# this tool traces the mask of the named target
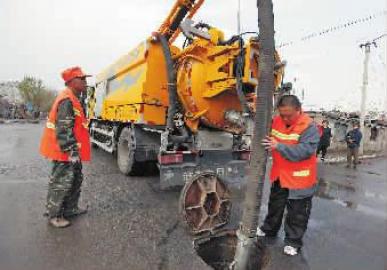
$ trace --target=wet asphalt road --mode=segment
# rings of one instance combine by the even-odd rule
[[[93,151],[93,162],[84,166],[85,181],[83,186],[82,203],[89,205],[89,211],[87,215],[74,220],[71,227],[60,230],[49,227],[43,215],[49,168],[49,163],[38,155],[38,146],[43,125],[31,124],[9,124],[0,126],[0,270],[37,269],[41,270],[50,269],[94,269],[210,269],[196,254],[192,246],[192,239],[186,232],[177,213],[179,192],[162,192],[157,189],[158,176],[138,177],[125,177],[120,174],[116,166],[114,158],[101,150]],[[366,160],[357,170],[347,169],[341,164],[319,166],[320,189],[314,201],[309,227],[304,239],[305,245],[301,256],[294,258],[287,257],[281,254],[282,235],[276,240],[268,242],[269,262],[265,269],[321,269],[354,270],[361,269],[374,270],[385,269],[386,240],[387,172],[386,159]],[[266,191],[261,215],[266,214],[267,195]],[[268,191],[268,184],[264,189]]]

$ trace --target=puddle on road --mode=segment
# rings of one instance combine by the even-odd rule
[[[377,217],[379,217],[383,219],[387,220],[387,213],[383,211],[380,211],[369,206],[364,205],[360,204],[358,204],[356,208],[357,211],[370,215]]]
[[[15,169],[15,167],[4,165],[6,164],[0,164],[0,175],[4,175],[9,174],[7,173]]]
[[[381,176],[383,175],[377,172],[371,171],[366,171],[367,174]]]
[[[319,181],[318,185],[318,189],[316,193],[316,196],[327,199],[332,200],[336,199],[340,197],[350,196],[356,192],[356,191],[355,187],[349,184],[340,184],[335,182],[325,181],[322,177]]]
[[[360,203],[359,196],[360,194],[362,197],[376,199],[383,202],[387,202],[387,198],[383,194],[375,193],[365,190],[357,190],[353,185],[349,184],[342,184],[325,180],[320,178],[318,189],[315,195],[320,198],[329,200],[335,203],[344,207],[358,211],[366,214],[379,217],[387,220],[387,214],[384,209],[380,210],[365,205]]]

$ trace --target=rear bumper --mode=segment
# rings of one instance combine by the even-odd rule
[[[186,182],[194,176],[201,173],[210,171],[216,173],[225,183],[229,188],[234,187],[240,189],[245,182],[247,161],[238,159],[236,155],[230,151],[204,151],[199,154],[184,154],[183,162],[176,164],[159,164],[160,174],[160,185],[161,189],[167,189],[175,187],[184,186]]]

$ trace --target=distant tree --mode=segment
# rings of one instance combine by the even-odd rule
[[[24,102],[30,104],[35,107],[36,106],[37,107],[41,104],[42,95],[45,90],[42,80],[33,77],[27,76],[25,76],[23,80],[18,84],[18,88],[21,96]]]
[[[45,112],[49,110],[56,96],[55,91],[50,90],[45,87],[42,80],[35,78],[31,76],[25,76],[23,80],[18,84],[18,88],[21,96],[24,102],[32,107],[34,111],[41,111]]]
[[[44,92],[44,94],[42,96],[41,102],[39,108],[41,109],[38,111],[47,112],[50,110],[50,109],[57,95],[57,92],[53,90],[46,89]]]

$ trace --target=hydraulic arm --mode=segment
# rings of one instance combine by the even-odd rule
[[[164,36],[169,43],[172,44],[180,32],[179,28],[180,24],[186,17],[190,19],[194,16],[197,11],[201,6],[205,0],[177,0],[167,17],[158,30],[158,34],[159,33]]]

